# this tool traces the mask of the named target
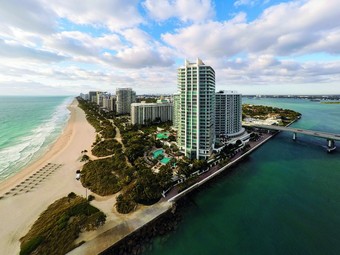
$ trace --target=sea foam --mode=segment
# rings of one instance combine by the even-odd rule
[[[0,150],[0,181],[5,179],[21,170],[24,167],[41,156],[58,137],[61,133],[69,117],[69,112],[66,108],[71,102],[73,98],[66,98],[54,111],[49,118],[45,119],[40,125],[32,130],[24,136],[18,138],[7,147]]]

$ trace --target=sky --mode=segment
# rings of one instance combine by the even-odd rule
[[[175,93],[177,89],[177,68],[183,65],[186,58],[193,63],[198,58],[214,68],[216,76],[216,90],[236,90],[244,94],[340,94],[340,0],[288,0],[284,1],[270,0],[109,0],[74,0],[70,1],[54,0],[0,0],[0,95],[75,95],[93,90],[113,92],[120,87],[131,87],[139,94],[164,94]]]

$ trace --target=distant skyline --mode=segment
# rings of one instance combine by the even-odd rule
[[[33,0],[5,0],[0,2],[0,95],[74,95],[91,90],[99,90],[113,92],[119,87],[131,87],[139,94],[167,94],[177,92],[177,68],[183,65],[185,58],[194,62],[198,56],[205,64],[213,67],[216,73],[216,90],[236,90],[244,94],[340,94],[340,9],[338,0],[297,0],[293,1],[261,0],[239,0],[235,1],[217,0],[146,0],[142,1],[128,0],[83,0],[61,1]]]

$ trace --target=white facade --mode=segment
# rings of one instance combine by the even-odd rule
[[[116,108],[117,114],[123,114],[130,113],[131,111],[131,104],[135,102],[136,102],[136,93],[130,88],[118,88],[116,91]]]
[[[196,63],[191,63],[186,60],[183,67],[178,68],[178,91],[179,95],[178,132],[178,145],[187,157],[199,159],[208,158],[211,154],[213,148],[215,137],[215,73],[212,67],[205,65],[202,60],[197,59]]]
[[[238,136],[244,134],[244,128],[242,128],[242,95],[234,91],[220,91],[216,93],[216,101],[215,124],[215,128],[216,138],[230,138]]]
[[[159,120],[160,122],[172,121],[173,113],[173,104],[171,103],[147,103],[144,102],[140,103],[132,103],[131,106],[131,123],[134,124],[142,124],[142,125],[151,123],[151,122]]]
[[[174,109],[173,114],[173,128],[179,131],[180,115],[180,95],[181,94],[177,93],[173,95],[173,105]]]
[[[102,92],[97,92],[96,97],[96,103],[99,107],[103,107],[103,100],[105,96],[106,95]]]
[[[160,122],[172,121],[173,110],[173,106],[172,103],[148,103],[142,102],[140,103],[135,103],[131,104],[131,124],[139,124],[144,125],[152,122],[156,120],[162,121]]]

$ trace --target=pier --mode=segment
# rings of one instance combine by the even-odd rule
[[[326,139],[327,143],[327,151],[330,152],[336,149],[335,142],[336,141],[340,141],[340,134],[329,133],[325,132],[297,128],[286,127],[273,125],[268,125],[248,124],[250,125],[245,125],[243,126],[250,127],[254,127],[256,128],[269,130],[282,131],[292,132],[293,133],[293,137],[292,138],[294,141],[297,140],[298,134],[300,134],[312,136],[320,138]]]

